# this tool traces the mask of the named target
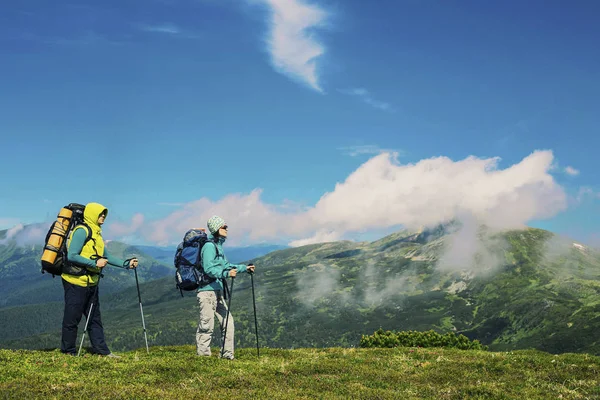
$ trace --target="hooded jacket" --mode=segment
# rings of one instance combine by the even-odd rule
[[[65,266],[62,278],[68,282],[80,286],[93,286],[97,284],[99,279],[100,268],[96,268],[96,259],[99,257],[107,258],[108,264],[119,267],[125,268],[126,261],[112,256],[107,251],[101,234],[102,230],[97,221],[102,213],[108,214],[107,208],[98,203],[87,203],[84,212],[84,221],[85,225],[79,225],[73,230],[68,240],[67,245],[68,252],[67,257],[68,261]],[[88,235],[88,227],[91,232],[91,239],[86,242]]]
[[[223,285],[221,279],[225,279],[229,277],[229,271],[234,268],[236,269],[239,274],[247,271],[246,265],[240,264],[233,264],[228,261],[223,251],[223,247],[222,246],[226,239],[225,237],[211,237],[208,238],[215,243],[208,242],[202,247],[201,256],[201,260],[204,271],[207,275],[218,280],[207,285],[197,289],[197,291],[223,291]]]

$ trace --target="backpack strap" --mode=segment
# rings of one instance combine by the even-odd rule
[[[199,269],[199,268],[201,265],[201,259],[202,247],[200,244],[200,242],[197,242],[198,247],[198,251],[196,257],[196,259],[194,264],[194,268]]]
[[[216,256],[217,258],[220,254],[219,249],[216,242],[213,240],[209,240],[215,245],[216,252]]]
[[[92,239],[92,232],[91,228],[85,223],[83,222],[79,224],[77,224],[73,229],[73,233],[77,228],[82,227],[86,229],[87,234],[86,238],[84,242],[84,247],[90,239],[91,241]],[[94,249],[96,252],[97,253],[96,249],[94,247]]]
[[[90,227],[89,227],[85,222],[80,225],[84,226],[88,233],[86,239],[84,243],[84,246],[90,240],[92,240],[92,231]],[[94,250],[95,250],[97,254],[97,252],[95,248],[95,239],[94,241]]]
[[[90,227],[84,222],[77,224],[73,229],[73,233],[77,228],[82,227],[86,230],[87,234],[86,238],[83,245],[84,247],[91,239],[94,243],[92,247],[95,253],[95,257],[91,256],[95,258],[91,258],[94,260],[100,257],[97,250],[95,246],[96,245],[95,241],[92,237],[92,231]],[[86,273],[85,275],[89,275],[93,274],[95,275],[97,274],[102,275],[101,273],[97,273],[89,271],[86,267],[80,266],[85,269]],[[88,281],[89,281],[89,277],[88,276]],[[67,259],[66,256],[65,259]]]
[[[226,300],[228,299],[230,295],[230,290],[227,281],[227,279],[223,278],[220,279],[223,285],[224,289],[224,299]],[[220,253],[219,249],[216,242],[213,240],[210,241],[215,245],[216,253],[215,259],[217,257],[219,257]]]
[[[220,254],[217,244],[214,240],[210,239],[209,239],[205,242],[209,242],[214,244],[215,246],[216,254],[215,258],[217,258]],[[196,266],[200,266],[204,263],[202,262],[201,261],[201,251],[199,251],[198,254],[198,259],[196,263]]]

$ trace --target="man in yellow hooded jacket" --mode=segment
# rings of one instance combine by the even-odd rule
[[[84,212],[84,222],[86,226],[80,225],[73,230],[67,242],[67,261],[64,266],[64,271],[61,276],[64,290],[65,305],[62,326],[61,352],[75,356],[76,352],[76,342],[78,325],[83,314],[89,320],[88,325],[89,336],[94,353],[111,357],[120,357],[111,353],[105,341],[100,309],[98,290],[98,284],[102,270],[107,264],[123,268],[136,268],[139,261],[135,258],[125,260],[112,256],[107,252],[101,233],[101,227],[104,222],[108,212],[107,208],[98,203],[87,203]],[[92,314],[88,315],[91,303],[93,303]]]

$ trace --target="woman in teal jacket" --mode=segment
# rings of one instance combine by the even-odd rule
[[[234,359],[234,325],[233,318],[228,310],[224,297],[224,291],[223,280],[243,272],[254,273],[254,265],[233,264],[228,261],[223,250],[223,244],[226,240],[228,227],[223,219],[218,216],[214,216],[209,219],[207,224],[213,243],[209,242],[204,245],[201,252],[201,261],[205,274],[216,280],[207,285],[197,289],[197,297],[200,313],[196,335],[197,355],[202,356],[211,356],[210,348],[214,327],[214,317],[217,316],[222,337],[226,323],[227,329],[224,350],[220,356],[230,360]]]

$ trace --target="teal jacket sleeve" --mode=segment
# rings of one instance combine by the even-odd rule
[[[96,261],[82,256],[80,254],[85,244],[85,240],[87,236],[85,229],[77,229],[74,233],[70,243],[67,255],[68,260],[69,260],[83,266],[95,268],[96,266]],[[113,256],[104,249],[104,255],[107,259],[108,263],[114,266],[125,268],[126,261]]]
[[[232,268],[236,268],[238,273],[248,272],[247,271],[247,266],[243,264],[230,264],[229,262],[229,264]]]
[[[209,243],[203,246],[201,254],[204,272],[210,277],[217,279],[229,278],[229,270],[236,268],[238,273],[246,272],[246,266],[241,264],[232,264],[221,255],[221,257],[217,257],[216,246]]]
[[[118,258],[112,255],[108,252],[106,248],[104,250],[104,257],[106,257],[108,262],[108,264],[118,267],[122,268],[126,268],[125,266],[126,262],[125,260]]]
[[[94,268],[96,265],[96,261],[84,257],[80,255],[81,252],[85,243],[87,236],[85,229],[77,229],[73,234],[68,250],[67,256],[68,260],[80,265]]]

